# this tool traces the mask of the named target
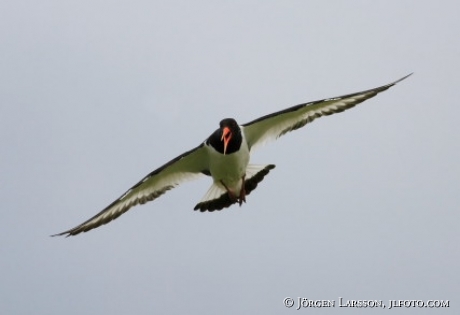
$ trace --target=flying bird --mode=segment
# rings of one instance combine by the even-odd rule
[[[237,203],[241,206],[246,198],[275,166],[274,164],[262,165],[249,164],[251,151],[257,146],[267,141],[276,139],[289,132],[300,128],[320,117],[341,112],[375,96],[407,78],[410,74],[392,83],[364,91],[336,97],[300,104],[256,119],[250,122],[240,125],[232,118],[227,118],[222,120],[218,129],[213,132],[206,140],[196,147],[178,156],[149,174],[100,212],[86,221],[71,229],[53,236],[63,235],[70,236],[85,232],[110,222],[126,212],[135,205],[144,204],[159,197],[169,190],[186,181],[206,175],[212,178],[213,183],[202,199],[193,209],[202,212],[220,210]]]

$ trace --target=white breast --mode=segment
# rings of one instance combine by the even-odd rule
[[[241,189],[242,182],[242,178],[246,173],[246,169],[250,158],[248,146],[243,133],[243,140],[239,151],[227,155],[223,155],[210,146],[209,145],[210,161],[210,172],[215,184],[225,189],[221,183],[221,181],[236,195],[238,195]]]

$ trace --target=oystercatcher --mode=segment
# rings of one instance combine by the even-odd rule
[[[182,154],[150,173],[121,196],[96,215],[79,225],[66,231],[52,236],[63,235],[70,236],[85,232],[108,223],[121,215],[137,204],[143,204],[156,198],[185,181],[197,178],[204,175],[211,176],[213,183],[202,200],[193,208],[202,212],[220,210],[237,203],[241,206],[246,198],[275,166],[274,164],[262,165],[249,164],[250,152],[257,146],[267,141],[276,139],[289,132],[300,128],[322,116],[338,113],[348,109],[386,90],[411,75],[410,74],[394,82],[380,87],[346,95],[301,104],[258,118],[245,124],[239,125],[234,118],[223,119],[220,123],[220,127],[216,130],[202,143],[193,149]]]

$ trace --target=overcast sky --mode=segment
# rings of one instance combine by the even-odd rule
[[[340,296],[345,300],[382,300],[388,306],[388,300],[450,300],[450,308],[406,308],[365,310],[369,314],[459,314],[460,294],[459,204],[460,198],[460,105],[460,26],[458,1],[160,1],[22,1],[4,0],[0,2],[0,192],[0,314],[236,314],[353,313],[357,310],[338,306]],[[155,201],[133,209],[110,224],[72,238],[49,238],[93,216],[153,169],[200,143],[217,128],[221,118],[234,117],[240,124],[299,103],[360,91],[392,82],[413,71],[411,78],[346,112],[325,117],[253,152],[252,163],[277,165],[240,208],[236,206],[214,213],[197,213],[192,210],[211,184],[209,177],[180,186]],[[337,301],[336,307],[326,310],[285,308],[282,300],[287,297]]]

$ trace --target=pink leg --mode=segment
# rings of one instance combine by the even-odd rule
[[[245,196],[246,198],[245,181],[245,174],[242,178],[242,186],[240,191],[239,202],[240,207],[244,201],[245,203],[246,201]]]
[[[229,196],[232,201],[236,201],[237,199],[236,195],[228,189],[228,188],[224,183],[222,180],[220,181],[221,183],[225,188],[226,189]]]

